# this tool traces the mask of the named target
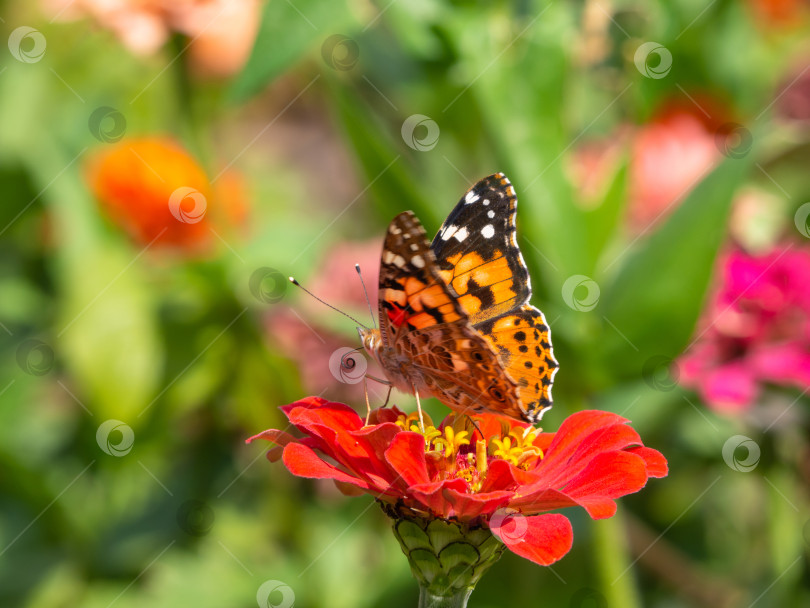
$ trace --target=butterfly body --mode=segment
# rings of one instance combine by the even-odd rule
[[[454,410],[468,414],[484,412],[535,422],[551,404],[550,389],[557,366],[552,352],[548,328],[541,312],[527,303],[531,293],[528,272],[517,245],[515,234],[516,198],[511,185],[503,174],[496,174],[480,181],[463,196],[430,244],[423,228],[412,212],[401,213],[390,223],[383,247],[379,283],[379,329],[358,328],[366,351],[379,363],[392,385],[405,392],[434,396]]]

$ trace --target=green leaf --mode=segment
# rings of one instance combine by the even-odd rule
[[[728,214],[732,198],[751,162],[752,152],[745,159],[725,161],[692,191],[681,205],[659,229],[629,254],[614,281],[602,290],[602,297],[597,310],[606,322],[601,342],[603,363],[615,372],[640,374],[645,361],[654,356],[676,357],[686,346],[701,310],[712,273],[716,254],[726,235]]]
[[[66,171],[55,181],[52,176],[71,163],[81,162],[82,152],[71,162],[71,155],[62,151],[56,142],[51,141],[27,161],[43,188],[43,197],[54,217],[54,226],[58,227],[58,247],[54,254],[54,272],[60,294],[53,348],[68,370],[78,379],[82,398],[89,409],[99,414],[99,420],[114,418],[133,424],[154,393],[162,373],[163,363],[155,317],[148,288],[143,279],[139,262],[144,250],[132,249],[122,243],[105,241],[95,205],[81,182],[79,171]]]
[[[353,15],[348,2],[336,2],[329,0],[295,0],[295,2],[273,1],[265,4],[261,23],[251,55],[244,69],[231,87],[230,96],[233,100],[241,101],[256,93],[293,65],[314,45],[323,45],[331,36],[349,35],[358,28],[357,20]],[[352,51],[346,47],[348,53]]]
[[[586,244],[588,258],[590,263],[585,272],[588,274],[592,272],[600,256],[615,233],[623,216],[627,195],[628,163],[626,157],[621,163],[609,184],[600,202],[595,206],[584,213],[585,229],[587,235]]]
[[[414,178],[400,149],[385,135],[386,131],[378,122],[369,118],[374,115],[362,98],[349,88],[334,83],[331,89],[333,99],[339,112],[340,122],[355,153],[362,170],[368,182],[368,192],[386,219],[404,209],[411,209],[424,221],[429,218],[435,220],[437,214],[436,205],[431,203],[418,188],[419,181]]]

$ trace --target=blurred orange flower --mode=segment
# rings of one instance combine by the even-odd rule
[[[211,240],[213,227],[212,220],[227,220],[231,225],[241,223],[246,212],[244,192],[239,176],[231,172],[223,174],[223,178],[214,188],[199,163],[179,144],[169,137],[128,138],[106,149],[91,161],[88,168],[88,182],[100,205],[113,222],[123,228],[138,242],[144,244],[152,243],[177,246],[187,250],[203,249]],[[210,208],[214,204],[222,217],[212,217]]]
[[[260,4],[258,0],[43,0],[46,11],[61,19],[93,18],[101,27],[111,30],[129,50],[140,55],[154,54],[168,39],[173,32],[183,34],[189,39],[188,54],[192,67],[203,75],[225,77],[238,72],[249,57],[258,28],[260,17]]]

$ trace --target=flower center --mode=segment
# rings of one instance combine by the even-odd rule
[[[404,430],[418,433],[424,437],[425,453],[429,461],[433,463],[441,479],[463,478],[473,493],[478,492],[481,488],[485,479],[489,463],[495,459],[504,460],[523,470],[528,470],[536,465],[537,461],[543,459],[543,451],[533,443],[542,430],[533,427],[509,429],[505,426],[501,428],[501,433],[477,440],[471,446],[471,438],[480,433],[468,416],[450,417],[446,420],[441,430],[436,428],[428,415],[424,413],[425,425],[424,433],[419,429],[418,414],[400,415],[396,424]]]

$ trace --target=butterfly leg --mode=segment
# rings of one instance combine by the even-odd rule
[[[420,426],[420,430],[423,434],[425,431],[424,420],[419,396],[418,392],[415,386],[413,388],[416,400],[419,419]]]
[[[386,407],[388,404],[392,390],[392,386],[389,382],[388,389],[385,401],[381,407]]]
[[[367,380],[365,376],[363,378],[363,384],[365,400],[367,407],[367,415],[365,421],[365,426],[369,426],[369,420],[371,411],[368,391]],[[390,393],[390,388],[389,391]]]

